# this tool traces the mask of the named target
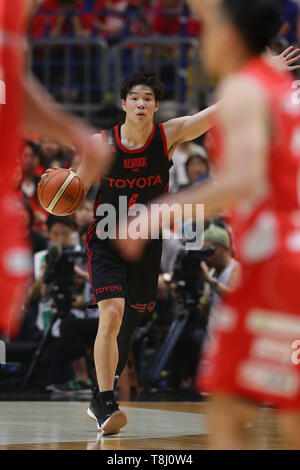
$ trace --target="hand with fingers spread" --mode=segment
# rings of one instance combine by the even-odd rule
[[[295,64],[298,60],[300,63],[300,49],[293,46],[291,46],[286,49],[279,55],[273,55],[273,54],[270,48],[267,48],[266,57],[270,64],[274,67],[281,71],[286,72],[294,71],[300,69],[300,64]]]

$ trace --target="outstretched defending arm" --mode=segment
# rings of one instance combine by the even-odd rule
[[[192,116],[186,116],[170,120],[163,124],[164,126],[170,158],[172,155],[173,151],[179,143],[195,139],[202,135],[214,126],[216,119],[216,114],[220,107],[220,102],[217,103]],[[300,49],[291,46],[278,55],[273,55],[269,48],[264,56],[271,66],[282,72],[290,72],[300,69],[300,64],[295,63],[300,60]]]
[[[238,78],[225,82],[221,90],[222,102],[220,106],[218,120],[220,124],[224,138],[224,171],[218,184],[211,182],[202,185],[165,198],[163,202],[185,204],[185,203],[194,204],[201,203],[205,204],[205,212],[207,216],[240,201],[255,195],[263,186],[266,178],[267,152],[270,139],[269,119],[263,93],[249,80]]]

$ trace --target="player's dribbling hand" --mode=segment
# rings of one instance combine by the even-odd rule
[[[41,180],[42,180],[50,174],[48,173],[51,173],[54,169],[58,169],[60,167],[53,167],[55,168],[50,168],[44,171],[46,172],[41,175]]]
[[[41,175],[41,180],[42,180],[49,175],[49,173],[53,172],[54,170],[63,169],[57,166],[54,166],[54,167],[47,169],[44,174]],[[68,169],[71,171],[76,171],[72,168],[72,167]]]

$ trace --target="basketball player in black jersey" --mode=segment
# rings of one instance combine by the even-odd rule
[[[192,140],[205,133],[211,127],[218,104],[213,106],[195,115],[173,119],[165,123],[155,124],[154,117],[162,97],[163,87],[153,73],[135,73],[125,81],[121,89],[122,108],[126,113],[125,122],[104,133],[111,143],[113,163],[110,171],[101,182],[95,206],[95,220],[88,232],[86,241],[89,260],[90,276],[95,303],[100,307],[99,326],[94,348],[94,356],[99,389],[95,390],[88,415],[97,422],[97,427],[105,434],[116,434],[127,422],[125,414],[119,409],[114,397],[114,378],[122,373],[127,361],[134,332],[144,313],[152,311],[155,305],[157,284],[160,266],[161,252],[161,240],[154,240],[148,245],[142,259],[137,265],[125,262],[108,239],[102,239],[98,224],[101,220],[99,213],[102,204],[112,204],[118,215],[120,196],[127,196],[127,208],[139,203],[144,204],[168,191],[169,171],[173,151],[180,142]],[[83,161],[77,172],[88,191],[97,176],[87,160]]]

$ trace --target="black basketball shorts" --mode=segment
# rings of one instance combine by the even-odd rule
[[[142,259],[136,263],[131,263],[123,259],[114,248],[108,240],[100,240],[94,235],[87,238],[87,247],[89,271],[93,295],[93,299],[91,303],[93,305],[103,300],[113,298],[125,298],[128,306],[134,309],[140,313],[150,312],[154,309],[157,292],[158,277],[160,272],[160,268],[162,245],[161,240],[153,240],[147,244]]]

